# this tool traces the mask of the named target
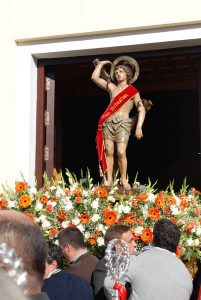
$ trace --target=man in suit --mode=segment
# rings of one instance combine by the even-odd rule
[[[85,246],[84,239],[84,238],[80,230],[76,227],[68,227],[59,233],[58,237],[59,245],[62,251],[68,262],[68,266],[64,269],[71,273],[75,274],[83,278],[89,283],[91,282],[91,276],[94,269],[98,261],[98,258],[88,252]]]
[[[76,275],[63,271],[63,256],[60,248],[56,245],[49,242],[48,245],[48,253],[46,265],[45,276],[44,283],[42,289],[49,296],[50,300],[64,300],[69,299],[78,300],[82,299],[83,300],[93,300],[94,298],[93,294],[93,290],[89,283],[88,283],[82,278]]]
[[[187,269],[183,263],[175,254],[180,238],[180,230],[176,224],[167,219],[160,219],[155,224],[153,232],[153,247],[151,247],[137,256],[132,256],[130,262],[126,275],[132,286],[132,293],[129,299],[136,300],[152,300],[150,299],[159,300],[189,300],[192,292],[192,279]],[[107,293],[107,298],[111,300],[113,292],[114,281],[107,276],[104,283]]]
[[[136,243],[135,241],[132,233],[129,226],[121,224],[114,224],[107,229],[104,238],[105,247],[112,240],[116,238],[117,239],[122,239],[126,244],[131,255],[135,253],[136,247]],[[95,300],[105,300],[107,299],[105,295],[104,288],[104,280],[107,274],[107,269],[105,264],[106,262],[104,256],[97,264],[95,270],[93,271],[91,284],[94,290],[95,298]],[[129,288],[129,286],[127,283],[127,288]]]

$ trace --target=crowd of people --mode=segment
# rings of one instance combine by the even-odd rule
[[[16,282],[10,277],[8,272],[0,257],[0,282],[2,299],[9,300],[19,299],[24,300],[28,299],[37,300],[59,300],[70,299],[97,300],[112,299],[114,292],[114,285],[115,281],[107,275],[107,270],[105,256],[100,259],[89,253],[86,248],[83,235],[77,227],[69,227],[60,232],[58,236],[58,245],[46,240],[39,225],[35,223],[22,213],[16,211],[0,210],[0,244],[4,243],[15,252],[17,257],[20,258],[26,277],[23,286],[20,286],[20,282]],[[153,245],[140,253],[136,249],[136,244],[129,226],[121,224],[116,224],[109,227],[105,234],[104,242],[106,247],[112,239],[120,239],[124,241],[128,249],[130,262],[124,278],[121,283],[125,288],[127,294],[126,299],[139,300],[178,300],[200,300],[201,296],[199,295],[200,283],[200,269],[199,269],[194,287],[192,277],[183,263],[175,254],[180,237],[180,232],[178,226],[168,219],[161,219],[155,223],[153,234]],[[64,266],[64,257],[68,264]],[[13,271],[16,267],[14,264]]]

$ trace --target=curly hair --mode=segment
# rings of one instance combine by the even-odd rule
[[[130,84],[131,82],[131,80],[133,76],[133,71],[130,65],[125,65],[127,64],[123,65],[125,64],[119,64],[121,65],[117,65],[115,68],[115,71],[121,68],[122,69],[125,71],[127,78],[127,84]],[[117,83],[116,77],[114,75],[115,79],[115,83]]]
[[[58,262],[57,263],[57,268],[61,269],[62,271],[63,267],[63,257],[62,252],[58,245],[54,244],[50,241],[48,241],[47,244],[48,244],[48,248],[47,263],[50,264],[54,261]]]
[[[180,239],[180,232],[179,228],[176,224],[171,221],[167,219],[164,218],[157,221],[154,226],[153,235],[153,242],[154,246],[162,248],[170,251],[171,252],[175,253]]]

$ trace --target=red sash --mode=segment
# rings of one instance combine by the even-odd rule
[[[134,88],[134,87],[130,85],[117,95],[111,102],[103,114],[100,118],[98,123],[98,127],[96,137],[97,150],[98,154],[98,158],[101,176],[107,171],[107,167],[106,158],[104,151],[104,147],[103,134],[102,125],[106,120],[112,116],[129,100],[135,95],[138,93],[138,90]]]

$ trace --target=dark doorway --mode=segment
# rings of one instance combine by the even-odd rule
[[[143,140],[138,141],[131,136],[127,150],[128,164],[128,172],[130,183],[134,181],[137,171],[139,183],[146,184],[149,177],[152,182],[158,180],[157,187],[164,190],[174,178],[175,191],[180,188],[185,177],[190,186],[201,188],[200,179],[200,141],[199,106],[199,69],[201,50],[186,49],[172,50],[147,52],[143,53],[127,53],[136,58],[140,67],[140,75],[135,85],[139,90],[142,98],[152,99],[154,105],[151,111],[147,113],[146,119],[143,128],[144,136]],[[81,170],[85,173],[89,167],[94,184],[101,182],[99,174],[95,140],[96,130],[99,118],[109,103],[109,95],[94,84],[90,79],[93,68],[92,60],[96,57],[79,57],[44,61],[43,64],[54,66],[55,72],[55,155],[54,167],[61,169],[64,176],[66,167],[80,179]],[[99,56],[100,59],[113,59],[123,54]]]

